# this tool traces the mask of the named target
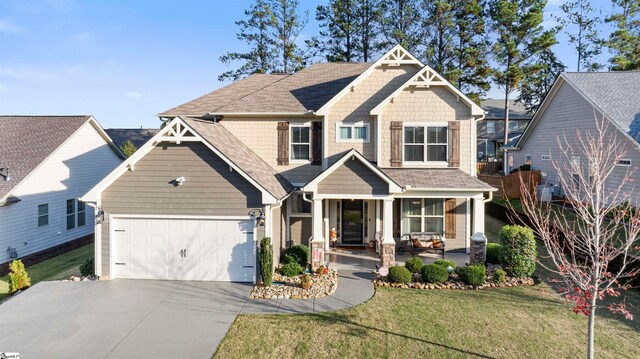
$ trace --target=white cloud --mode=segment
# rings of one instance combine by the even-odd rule
[[[125,96],[125,97],[133,99],[137,99],[142,97],[142,95],[140,93],[133,91],[132,92],[128,92]]]
[[[7,33],[16,33],[20,32],[24,29],[23,28],[10,22],[6,20],[0,20],[0,33],[4,32]]]
[[[81,32],[73,35],[72,35],[71,39],[76,42],[87,42],[92,40],[93,38],[93,34],[89,32]]]

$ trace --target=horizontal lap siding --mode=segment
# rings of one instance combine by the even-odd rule
[[[290,227],[290,238],[293,244],[294,245],[299,244],[303,244],[309,246],[310,237],[312,236],[312,217],[289,217]]]
[[[250,209],[262,207],[261,192],[237,172],[230,170],[230,166],[201,143],[188,143],[180,145],[159,145],[134,165],[134,171],[128,171],[105,190],[102,194],[102,206],[105,212],[105,221],[102,226],[102,275],[109,275],[109,214],[176,215],[247,216]],[[186,179],[182,186],[175,187],[168,182],[182,176]],[[262,236],[258,233],[258,240]]]
[[[388,194],[388,184],[383,180],[368,167],[358,160],[353,160],[349,159],[341,166],[318,184],[318,193],[323,194],[372,194],[383,195]]]

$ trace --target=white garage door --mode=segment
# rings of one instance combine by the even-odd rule
[[[253,220],[171,219],[115,218],[113,222],[115,278],[224,281],[255,282],[256,251],[253,232]]]

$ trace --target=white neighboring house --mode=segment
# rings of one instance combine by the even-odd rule
[[[5,263],[15,258],[20,258],[94,233],[94,209],[77,200],[124,160],[124,156],[92,116],[0,116],[0,263]]]

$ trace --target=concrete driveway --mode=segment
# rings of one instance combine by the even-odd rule
[[[245,303],[252,288],[250,284],[207,282],[154,281],[136,280],[114,280],[93,282],[42,282],[0,305],[0,352],[19,352],[23,358],[210,358]]]

